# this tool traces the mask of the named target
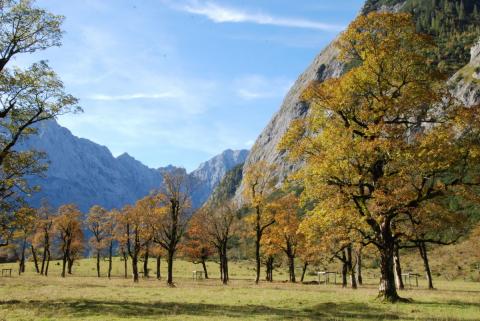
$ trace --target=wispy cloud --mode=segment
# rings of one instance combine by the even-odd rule
[[[338,32],[344,29],[344,26],[326,23],[300,18],[281,17],[263,13],[248,12],[248,11],[235,8],[222,6],[213,2],[204,2],[194,1],[177,8],[189,13],[206,17],[216,23],[250,23],[283,27],[299,28]]]
[[[140,93],[124,95],[104,95],[100,94],[89,96],[88,99],[102,101],[123,101],[143,99],[154,99],[152,100],[161,99],[178,98],[178,95],[174,93],[170,92],[163,92],[165,93],[153,94],[148,94]]]
[[[233,83],[237,96],[244,100],[256,100],[261,99],[282,98],[288,91],[292,85],[293,81],[283,78],[270,78],[260,75],[248,75],[236,79]]]

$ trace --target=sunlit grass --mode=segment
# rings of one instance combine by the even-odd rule
[[[285,272],[275,274],[277,282],[254,285],[252,264],[248,262],[232,263],[231,270],[235,277],[228,286],[223,286],[218,279],[218,266],[214,263],[209,264],[210,273],[214,280],[193,281],[190,277],[191,271],[200,267],[184,261],[176,261],[175,268],[176,288],[168,288],[164,281],[153,278],[143,279],[137,284],[123,278],[122,262],[116,261],[114,265],[114,279],[96,278],[93,260],[81,260],[74,270],[75,275],[63,279],[59,277],[60,265],[52,264],[49,278],[33,274],[33,268],[29,263],[27,273],[21,276],[15,275],[11,278],[0,278],[0,320],[207,320],[306,320],[310,319],[333,320],[480,320],[480,283],[457,281],[453,282],[441,281],[436,282],[437,291],[426,291],[423,279],[419,288],[402,291],[400,295],[413,299],[414,303],[406,304],[385,304],[375,301],[377,280],[367,279],[368,284],[357,290],[343,289],[337,285],[313,285],[289,284],[282,281],[287,277]],[[102,268],[107,269],[104,261]],[[153,260],[151,266],[153,272]]]

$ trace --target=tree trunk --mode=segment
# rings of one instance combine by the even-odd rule
[[[296,281],[295,270],[295,264],[294,259],[295,261],[295,257],[294,255],[290,255],[288,256],[289,264],[289,281],[293,283],[297,282]]]
[[[434,289],[432,277],[430,268],[429,263],[427,248],[425,242],[418,242],[417,245],[424,264],[425,271],[428,284],[428,289]]]
[[[113,249],[113,243],[114,242],[110,241],[109,250],[109,259],[108,272],[108,276],[109,280],[111,278],[112,266]]]
[[[220,254],[220,259],[219,257],[220,262],[219,263],[220,273],[220,277],[223,283],[224,279],[224,271],[223,256],[224,255]]]
[[[261,234],[258,230],[256,239],[255,248],[256,267],[256,276],[255,283],[258,284],[260,279],[261,260],[260,253],[260,248]]]
[[[171,249],[169,252],[168,250],[168,260],[167,265],[168,263],[167,274],[167,284],[170,286],[174,286],[173,279],[173,261],[174,253]]]
[[[49,265],[51,257],[51,256],[49,248],[47,250],[47,258],[45,270],[45,274],[43,275],[48,276]]]
[[[345,288],[347,287],[347,281],[348,269],[348,265],[345,250],[342,250],[342,255],[341,259],[342,265],[342,287]]]
[[[68,274],[70,274],[71,276],[73,267],[74,262],[74,258],[69,258],[71,257],[67,258],[68,266]]]
[[[100,274],[100,251],[97,250],[96,260],[97,276],[98,277],[102,276]]]
[[[64,278],[66,274],[67,256],[67,255],[65,252],[62,259],[62,270],[61,277],[63,277]]]
[[[40,274],[43,275],[44,275],[46,262],[47,254],[47,250],[45,247],[43,253],[42,257],[42,261]]]
[[[135,283],[139,282],[138,265],[138,260],[136,256],[133,256],[132,259],[132,268],[133,280]]]
[[[144,277],[147,278],[149,277],[148,260],[149,262],[149,248],[147,244],[144,258],[143,267]]]
[[[205,279],[208,279],[208,273],[206,265],[205,259],[202,258],[202,259],[201,263],[204,271]]]
[[[362,256],[361,249],[359,249],[359,250],[355,252],[356,256],[356,274],[358,286],[363,284],[362,269]]]
[[[32,244],[31,246],[31,251],[34,263],[34,264],[36,271],[37,274],[40,273],[39,268],[37,255],[35,250]]]
[[[268,257],[266,261],[266,281],[271,282],[273,282],[273,266],[274,258],[272,257]]]
[[[388,224],[384,224],[382,232],[383,246],[379,248],[380,256],[380,263],[381,277],[379,287],[379,293],[378,298],[384,301],[391,302],[397,302],[400,298],[397,292],[395,283],[395,279],[393,263],[393,257],[395,244]]]
[[[161,255],[158,255],[156,259],[156,276],[159,281],[161,278]]]
[[[21,258],[19,264],[19,276],[20,274],[25,272],[25,257],[26,243],[26,239],[24,238],[22,243]]]
[[[401,263],[400,262],[399,249],[398,245],[395,246],[394,255],[394,261],[395,277],[397,288],[402,290],[404,289],[404,285],[402,275]]]
[[[308,265],[308,262],[305,262],[302,270],[301,281],[303,284],[304,280],[304,279]]]
[[[126,252],[123,252],[124,266],[124,278],[127,279],[128,277],[128,257]]]
[[[223,267],[224,275],[223,284],[227,284],[229,280],[228,260],[227,254],[225,249],[225,251],[223,257]]]
[[[351,288],[353,289],[357,289],[357,286],[355,274],[355,269],[353,264],[352,249],[352,245],[350,244],[347,248],[347,259],[349,272],[350,276],[350,280]]]

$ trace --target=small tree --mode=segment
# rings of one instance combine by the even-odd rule
[[[257,285],[260,279],[261,255],[261,241],[265,230],[275,223],[274,212],[266,210],[268,202],[267,198],[272,191],[277,180],[274,175],[275,170],[275,166],[262,161],[251,165],[246,170],[244,176],[244,196],[247,203],[252,209],[253,213],[249,215],[246,219],[248,223],[252,228],[255,235],[255,248],[256,270],[256,277],[255,282]]]
[[[107,211],[103,208],[95,204],[90,210],[87,217],[86,224],[89,230],[93,234],[89,242],[96,255],[96,261],[97,277],[101,277],[100,270],[100,263],[101,253],[107,245],[106,239],[108,235],[106,229],[110,219],[107,214]]]
[[[189,197],[189,184],[187,176],[183,171],[178,170],[171,173],[165,174],[163,180],[163,188],[156,197],[158,206],[156,221],[152,224],[154,232],[154,241],[165,249],[167,253],[167,262],[168,266],[167,273],[167,284],[174,287],[173,278],[173,262],[179,243],[185,232],[187,222],[187,218],[191,205]]]
[[[59,237],[62,256],[62,269],[61,276],[65,277],[67,265],[67,262],[72,262],[69,269],[71,273],[71,265],[73,265],[73,260],[79,246],[79,242],[81,243],[80,237],[82,237],[81,228],[81,213],[76,206],[72,204],[62,205],[58,210],[57,216],[54,221],[55,227]]]
[[[33,237],[32,246],[38,249],[41,249],[42,254],[40,274],[47,276],[48,274],[49,264],[51,257],[51,251],[52,241],[54,237],[55,229],[54,225],[56,214],[45,201],[42,205],[37,211],[37,218],[35,232]]]
[[[33,232],[35,228],[36,214],[35,210],[29,207],[23,207],[16,211],[15,220],[16,238],[20,240],[20,250],[19,271],[19,275],[25,272],[26,251],[28,240]]]
[[[187,229],[183,240],[180,246],[180,250],[183,254],[185,256],[195,264],[201,263],[206,279],[208,279],[208,271],[206,266],[206,262],[214,253],[214,248],[209,238],[208,231],[204,222],[205,217],[199,213],[195,213],[189,221]]]
[[[275,209],[276,213],[275,218],[276,224],[273,225],[268,233],[269,237],[271,240],[272,244],[284,252],[288,259],[289,279],[290,282],[296,282],[295,269],[295,260],[301,235],[297,233],[300,223],[300,210],[298,198],[293,194],[288,194],[272,202],[272,205]]]

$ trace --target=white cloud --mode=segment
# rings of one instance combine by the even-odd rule
[[[204,2],[194,1],[180,7],[178,8],[181,10],[193,14],[206,17],[216,23],[251,23],[263,25],[309,29],[338,32],[344,29],[344,26],[319,22],[311,20],[299,18],[279,17],[263,13],[255,13],[233,8],[225,7],[212,2]]]

